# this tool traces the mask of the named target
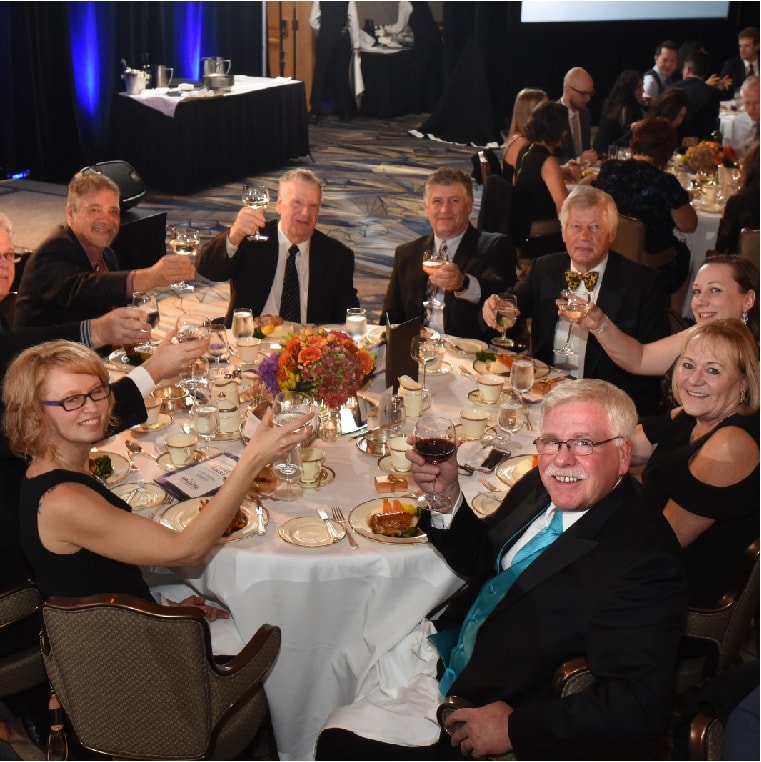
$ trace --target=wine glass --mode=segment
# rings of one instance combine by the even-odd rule
[[[514,341],[506,336],[506,331],[514,326],[517,320],[518,314],[517,298],[514,294],[508,293],[503,293],[498,295],[495,311],[497,327],[502,335],[492,340],[493,345],[503,348],[510,348],[514,346]]]
[[[588,313],[591,308],[591,295],[587,294],[586,298],[576,294],[572,291],[565,289],[561,291],[560,297],[556,300],[559,316],[569,321],[568,332],[564,346],[557,350],[558,353],[565,356],[565,361],[559,363],[558,367],[565,368],[575,367],[570,363],[570,357],[576,354],[573,348],[570,344],[574,321],[582,318]]]
[[[435,465],[447,459],[456,451],[456,433],[454,424],[448,419],[442,417],[428,416],[423,416],[415,426],[413,434],[415,451],[429,463]],[[452,500],[445,495],[436,492],[435,487],[428,497],[428,507],[442,513],[449,513],[452,508]]]
[[[270,201],[269,192],[267,188],[263,186],[253,185],[244,185],[242,189],[242,201],[243,205],[254,209],[265,209],[268,205]],[[257,241],[267,241],[269,236],[261,235],[258,231],[254,236],[247,236],[248,240]]]
[[[209,323],[208,327],[210,334],[210,339],[208,351],[210,356],[215,360],[215,376],[220,375],[220,361],[227,347],[227,343],[226,330],[224,326],[219,324]]]
[[[198,230],[188,226],[172,227],[169,245],[173,253],[188,257],[194,266],[196,255],[200,247],[200,236]],[[178,283],[170,284],[170,288],[174,290],[180,296],[194,291],[194,286],[184,281]]]
[[[410,354],[413,360],[422,363],[423,367],[422,386],[426,389],[426,370],[427,366],[436,361],[439,357],[439,349],[436,341],[427,338],[422,336],[414,336],[411,341],[410,350]]]
[[[147,313],[146,322],[150,323],[151,329],[155,329],[159,321],[159,311],[156,297],[154,292],[149,291],[144,292],[134,292],[132,298],[132,306],[139,308]],[[145,344],[152,344],[150,334]]]
[[[201,451],[208,455],[210,454],[210,443],[218,431],[218,409],[216,405],[209,402],[194,404],[193,411],[194,427],[197,435],[203,440],[205,444]]]
[[[516,391],[511,390],[507,390],[504,394],[498,410],[497,419],[497,423],[500,430],[500,436],[494,440],[494,446],[510,454],[511,448],[512,435],[518,432],[522,427],[524,420],[524,409],[522,399]]]
[[[441,267],[447,262],[447,258],[441,250],[429,249],[423,252],[423,269],[429,276]],[[440,309],[444,307],[444,301],[440,297],[440,289],[430,284],[429,278],[429,288],[430,298],[424,301],[423,304],[429,311],[435,309]]]

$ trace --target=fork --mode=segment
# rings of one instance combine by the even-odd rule
[[[352,534],[352,529],[344,517],[344,516],[340,507],[332,507],[333,520],[345,528],[347,538],[351,549],[358,549],[359,546]]]

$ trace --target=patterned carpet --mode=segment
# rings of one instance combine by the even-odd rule
[[[413,137],[407,132],[422,123],[422,115],[410,115],[386,121],[359,117],[347,123],[332,117],[322,118],[319,125],[310,127],[311,156],[290,162],[290,167],[306,167],[316,172],[325,182],[319,228],[352,248],[356,256],[355,282],[362,304],[374,320],[379,314],[396,246],[430,231],[422,209],[422,188],[426,177],[436,168],[446,165],[458,167],[470,174],[470,157],[475,148]],[[19,244],[33,249],[54,226],[64,221],[65,187],[27,180],[5,183],[0,186],[0,209],[11,217],[16,228],[14,239]],[[231,224],[240,206],[241,179],[188,196],[149,193],[141,203],[141,208],[167,211],[167,226],[188,222],[201,229],[203,237],[215,234]],[[275,216],[274,200],[281,169],[247,179],[267,185],[273,199],[267,214]],[[477,215],[481,189],[477,187],[473,220]]]

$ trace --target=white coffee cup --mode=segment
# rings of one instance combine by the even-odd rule
[[[146,425],[154,425],[158,422],[162,401],[150,395],[149,397],[145,398],[144,402],[147,414]]]
[[[409,444],[405,437],[393,437],[388,440],[388,447],[393,467],[396,472],[408,472],[411,468],[411,463],[406,457],[406,452],[413,449],[413,445]]]
[[[216,402],[223,400],[237,406],[240,402],[239,397],[239,391],[237,382],[233,379],[222,378],[211,382],[211,398]]]
[[[502,392],[504,381],[503,377],[495,374],[479,374],[477,380],[478,388],[481,400],[488,405],[496,404],[499,399]]]
[[[218,417],[218,426],[220,434],[228,434],[233,433],[239,430],[242,420],[237,404],[226,399],[220,398],[217,401]]]
[[[165,443],[173,464],[178,466],[185,465],[191,462],[197,446],[198,439],[195,435],[183,433],[176,433],[167,437]]]
[[[322,466],[325,455],[324,451],[318,448],[312,447],[307,447],[302,449],[301,453],[302,463],[302,474],[301,481],[308,484],[314,483],[318,480],[322,470]]]
[[[472,440],[480,439],[484,434],[489,416],[487,411],[476,408],[465,408],[460,411],[462,423],[462,431],[465,439]]]
[[[252,337],[239,337],[236,343],[239,356],[241,361],[246,364],[256,364],[259,354],[259,348],[261,343],[260,339]]]
[[[404,395],[406,414],[408,418],[416,418],[420,416],[422,412],[430,406],[431,402],[430,392],[423,388],[416,390],[407,390]]]

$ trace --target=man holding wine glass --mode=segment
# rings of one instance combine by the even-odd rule
[[[509,239],[502,234],[478,231],[468,222],[474,204],[471,179],[460,170],[444,167],[434,172],[426,181],[423,200],[425,212],[433,232],[398,247],[395,252],[393,269],[386,293],[381,317],[393,323],[401,323],[421,316],[435,329],[460,337],[481,338],[483,328],[479,318],[480,308],[486,298],[514,284],[516,280],[516,265],[515,252]]]
[[[133,293],[167,286],[172,283],[192,278],[194,274],[190,261],[184,256],[166,255],[149,268],[127,271],[120,270],[116,255],[110,247],[120,228],[119,187],[108,177],[95,173],[84,174],[80,172],[75,175],[69,185],[66,209],[67,225],[55,231],[41,244],[28,261],[21,281],[15,311],[14,326],[45,326],[53,324],[95,318],[113,308],[129,305]]]
[[[659,410],[660,388],[658,379],[639,376],[625,372],[609,359],[593,333],[578,325],[574,316],[580,311],[567,309],[569,302],[575,307],[597,303],[618,327],[646,344],[668,335],[668,301],[657,271],[628,259],[609,249],[616,236],[618,215],[614,200],[606,193],[590,186],[577,186],[565,200],[560,215],[563,239],[568,252],[548,254],[537,259],[528,277],[512,290],[517,298],[521,318],[519,329],[527,318],[531,318],[531,344],[534,357],[549,364],[564,367],[574,376],[607,380],[627,392],[634,401],[640,414],[652,414]],[[496,313],[497,297],[492,297],[484,303],[483,318],[487,325],[497,329]]]
[[[241,207],[229,231],[219,235],[201,249],[197,263],[198,272],[213,281],[230,281],[230,297],[225,325],[230,326],[235,309],[248,308],[255,315],[278,314],[285,320],[297,323],[344,323],[347,309],[360,306],[353,283],[354,257],[352,250],[316,229],[322,198],[321,180],[309,170],[297,169],[286,172],[280,179],[276,208],[280,219],[267,222],[259,202]]]

